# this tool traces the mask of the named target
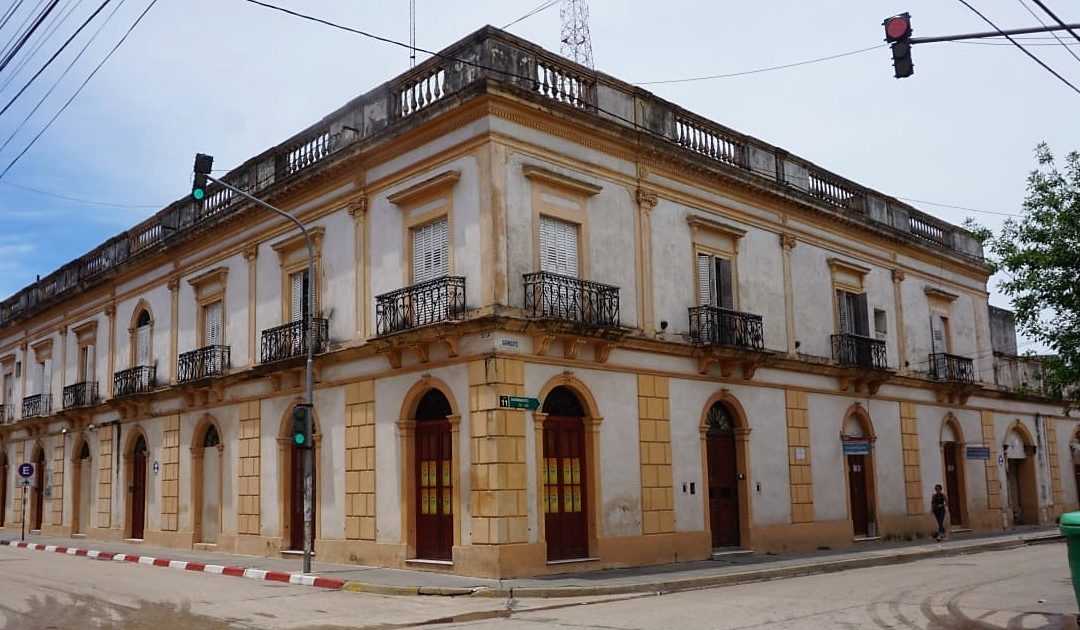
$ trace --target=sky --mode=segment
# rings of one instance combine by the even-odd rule
[[[881,22],[887,16],[910,11],[915,37],[993,30],[959,0],[759,0],[755,2],[591,0],[589,25],[596,68],[715,121],[778,146],[859,183],[907,201],[922,210],[958,225],[968,216],[992,228],[1020,210],[1037,143],[1047,142],[1058,157],[1080,148],[1079,95],[1003,39],[914,45],[914,77],[895,80]],[[17,100],[15,94],[102,1],[61,0],[55,12],[64,20],[43,29],[0,73],[0,109],[14,99],[0,122],[0,198],[0,297],[6,297],[189,193],[193,154],[201,151],[216,156],[215,168],[228,169],[300,131],[352,98],[409,69],[409,50],[299,19],[243,0],[155,0],[113,0]],[[547,3],[537,0],[416,0],[417,47],[437,51],[487,24],[503,27]],[[408,0],[265,0],[271,3],[405,43],[409,38]],[[1080,82],[1080,41],[1061,33],[1073,52],[1044,33],[1021,43],[1076,86]],[[1039,25],[1028,9],[1049,22],[1032,0],[968,0],[1002,29]],[[509,31],[558,53],[560,45],[560,15],[557,3],[510,26]],[[47,129],[41,131],[148,5],[146,16]],[[659,82],[744,72],[828,57],[877,46],[871,50],[790,68],[696,81]],[[1043,0],[1065,23],[1080,22],[1080,6],[1065,0]],[[0,46],[10,42],[19,13],[0,32]],[[1008,299],[991,287],[991,304],[1008,308]],[[79,59],[72,59],[102,22],[104,26]],[[24,155],[7,168],[40,132]]]

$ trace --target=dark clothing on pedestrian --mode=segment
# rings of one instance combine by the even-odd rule
[[[937,491],[932,495],[931,502],[932,512],[937,522],[937,530],[935,534],[936,539],[945,536],[944,522],[946,511],[946,497],[942,491]]]

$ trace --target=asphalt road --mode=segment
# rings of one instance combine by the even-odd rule
[[[16,629],[119,628],[166,630],[177,628],[380,628],[427,627],[437,621],[442,628],[543,630],[547,628],[611,630],[757,628],[897,628],[909,629],[1074,628],[1076,611],[1063,544],[1059,543],[822,575],[657,596],[508,601],[482,598],[390,597],[335,591],[219,576],[0,547],[0,627]]]

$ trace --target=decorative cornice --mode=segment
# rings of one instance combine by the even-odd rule
[[[746,230],[729,224],[716,221],[696,215],[691,214],[686,216],[686,221],[691,226],[692,231],[705,230],[721,233],[730,237],[735,240],[741,239],[746,234]]]
[[[834,273],[838,271],[843,271],[861,276],[866,276],[871,270],[870,268],[848,261],[839,258],[831,257],[826,260],[830,268]]]
[[[460,170],[449,170],[388,196],[388,200],[393,204],[399,206],[412,204],[429,198],[453,186],[460,178]]]
[[[521,168],[523,173],[526,178],[573,191],[585,196],[591,196],[595,195],[601,191],[602,187],[546,169],[533,165],[526,165]]]
[[[953,302],[959,297],[958,295],[938,288],[927,285],[924,288],[924,292],[928,297],[928,298],[946,302]]]

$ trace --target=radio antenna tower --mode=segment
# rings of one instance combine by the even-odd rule
[[[588,11],[587,0],[562,0],[560,8],[561,26],[561,55],[589,68],[593,68],[593,58],[590,33],[588,23]]]

